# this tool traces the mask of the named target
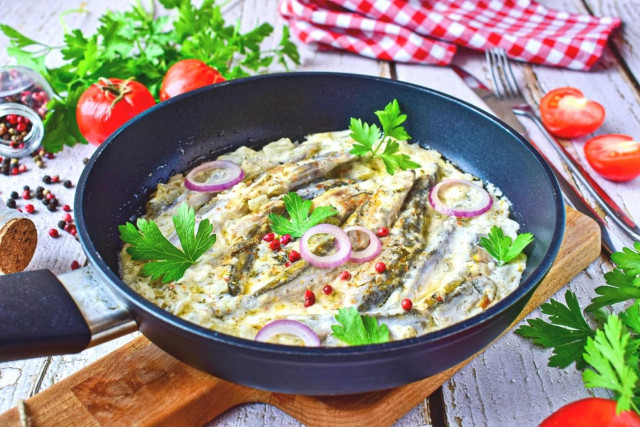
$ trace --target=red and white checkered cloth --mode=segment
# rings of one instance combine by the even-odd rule
[[[581,70],[589,70],[600,57],[609,35],[622,22],[617,18],[574,14],[553,10],[528,0],[280,0],[280,12],[289,22],[292,33],[304,43],[314,45],[321,49],[345,50],[369,57],[383,60],[444,65],[449,64],[459,45],[482,51],[492,47],[505,48],[509,57],[523,61]]]

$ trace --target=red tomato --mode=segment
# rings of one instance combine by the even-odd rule
[[[177,95],[199,88],[209,85],[225,81],[221,74],[214,68],[197,59],[187,59],[178,62],[171,66],[165,75],[160,91],[160,99],[163,101]]]
[[[605,109],[598,103],[588,99],[577,89],[570,87],[564,87],[555,89],[545,95],[542,99],[540,105],[541,118],[547,130],[557,136],[565,138],[576,138],[594,132],[603,123],[605,116]]]
[[[616,402],[611,400],[600,398],[588,398],[573,402],[564,406],[544,420],[539,427],[640,427],[640,416],[632,411],[625,411],[616,416]]]
[[[586,142],[584,150],[588,162],[595,171],[605,178],[614,181],[622,182],[631,180],[640,175],[640,142],[634,140],[630,136],[619,134],[610,134],[595,137]]]
[[[116,78],[109,79],[102,79],[85,90],[78,102],[76,110],[76,117],[79,129],[83,136],[92,144],[99,145],[117,129],[129,120],[141,112],[149,108],[155,104],[155,99],[146,87],[137,81],[126,81]]]

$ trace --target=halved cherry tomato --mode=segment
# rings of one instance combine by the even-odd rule
[[[113,78],[107,79],[101,78],[98,83],[92,85],[80,96],[76,109],[76,118],[79,129],[83,136],[92,144],[99,145],[117,129],[133,117],[155,104],[155,99],[148,89],[139,82]]]
[[[552,90],[543,97],[540,103],[541,118],[547,130],[557,136],[565,138],[576,138],[593,132],[600,127],[604,120],[605,116],[605,110],[599,103],[585,98],[581,91],[575,88],[569,87],[563,87]]]
[[[539,427],[640,427],[640,416],[632,411],[626,411],[616,414],[616,402],[611,400],[600,398],[586,398],[569,404],[564,406],[544,420]]]
[[[605,178],[614,181],[622,182],[631,180],[640,175],[640,142],[634,140],[630,136],[619,134],[609,134],[595,137],[591,139],[585,144],[584,149],[587,161],[595,171]]]
[[[176,63],[170,67],[164,77],[160,91],[160,99],[163,101],[177,95],[205,86],[225,81],[221,74],[214,68],[197,59],[186,59]]]

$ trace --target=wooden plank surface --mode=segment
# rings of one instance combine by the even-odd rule
[[[444,382],[465,366],[472,358],[442,373],[424,380],[391,390],[351,396],[321,397],[294,396],[257,390],[223,381],[203,373],[175,359],[156,347],[144,337],[140,337],[47,390],[26,401],[21,409],[31,424],[44,427],[62,425],[130,425],[149,426],[159,424],[178,426],[200,425],[239,404],[251,402],[262,402],[278,407],[309,426],[390,425],[439,387]],[[549,272],[512,326],[546,300],[567,282],[599,256],[600,250],[599,229],[596,222],[568,208],[566,230],[558,256]],[[0,426],[20,426],[20,409],[14,408],[0,416]]]
[[[536,425],[546,415],[566,403],[589,394],[582,385],[579,372],[546,368],[549,352],[536,348],[513,334],[509,334],[455,376],[444,388],[447,422],[451,425],[509,425],[517,419],[520,426]],[[621,64],[608,52],[604,62],[592,73],[588,74],[544,67],[532,67],[527,87],[548,89],[572,83],[605,105],[609,113],[604,130],[639,135],[638,95],[635,86],[621,70]],[[77,355],[66,356],[0,364],[0,411],[10,408],[36,390],[48,387],[119,346],[130,338],[126,337],[115,343],[108,343]],[[86,4],[80,0],[53,0],[46,2],[27,0],[19,2],[1,0],[4,16],[12,16],[10,24],[36,39],[59,45],[62,34],[57,18],[60,12]],[[41,210],[35,219],[43,245],[38,250],[30,268],[51,268],[57,273],[68,270],[72,260],[84,261],[79,244],[72,239],[49,239],[45,232],[56,225],[59,216]],[[330,70],[390,76],[391,72],[389,64],[349,55],[316,52],[301,46],[302,70]],[[82,167],[82,159],[92,153],[94,148],[83,146],[66,150],[49,164],[48,168],[25,174],[17,181],[0,175],[0,197],[6,197],[7,192],[26,184],[36,186],[44,173],[64,172],[64,176],[75,182]],[[639,50],[635,17],[640,7],[638,1],[588,0],[589,8],[604,13],[615,10],[625,22],[624,31],[619,35],[621,51],[628,67],[638,75],[634,57]],[[478,104],[479,100],[446,68],[415,66],[413,71],[397,66],[398,77],[442,90]],[[296,421],[271,405],[253,404],[234,408],[215,420],[216,425],[298,425]],[[234,0],[227,7],[227,14],[239,17],[244,29],[266,20],[280,27],[282,20],[277,16],[275,0]],[[94,29],[99,15],[108,8],[121,11],[129,6],[129,0],[111,0],[107,2],[92,2],[85,7],[92,13],[67,15],[65,19],[70,28]],[[584,303],[593,294],[593,288],[602,283],[602,272],[608,266],[601,260],[595,262],[568,285]],[[637,202],[640,192],[638,180],[628,184],[613,184],[601,181],[620,204],[627,207],[636,220],[640,220],[640,206]],[[455,60],[481,77],[485,75],[483,55],[461,51]],[[399,425],[430,424],[429,408],[423,402],[398,421]],[[585,12],[589,10],[581,0],[544,1],[546,5],[565,10]],[[562,166],[552,150],[544,142],[535,128],[530,128],[531,135],[555,164]],[[10,63],[5,50],[7,40],[0,36],[0,64]],[[64,202],[71,202],[71,192],[60,189]],[[523,67],[518,67],[519,78],[524,82]],[[573,148],[579,154],[581,146],[578,142]]]

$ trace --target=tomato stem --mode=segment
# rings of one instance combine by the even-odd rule
[[[133,78],[129,78],[119,83],[114,83],[110,80],[101,76],[98,80],[102,85],[101,87],[99,84],[100,89],[111,94],[115,96],[115,98],[111,104],[109,110],[110,112],[119,101],[123,99],[125,95],[131,92],[131,88],[129,87],[129,83]]]

